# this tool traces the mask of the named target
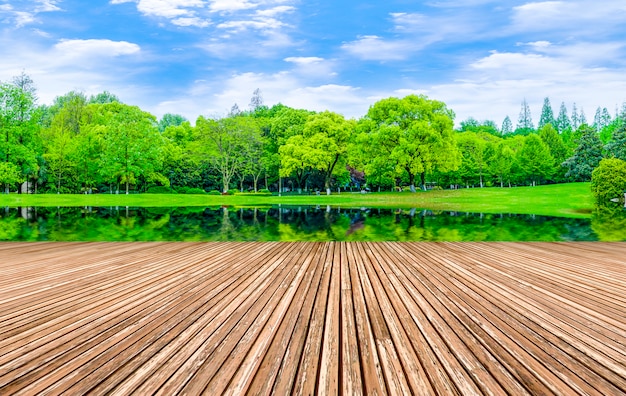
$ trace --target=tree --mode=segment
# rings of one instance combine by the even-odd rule
[[[533,186],[539,184],[542,179],[546,179],[550,177],[553,171],[553,165],[554,161],[547,146],[543,142],[539,136],[533,134],[527,136],[521,149],[518,154],[518,159],[521,169],[521,171],[526,180],[530,180]]]
[[[626,123],[620,123],[620,125],[615,129],[613,133],[610,141],[605,147],[608,155],[626,161]]]
[[[503,121],[501,131],[502,135],[505,135],[513,133],[513,126],[510,117],[507,115]]]
[[[113,94],[108,91],[104,91],[100,93],[95,95],[90,96],[89,100],[88,101],[89,104],[104,104],[116,102],[122,103],[121,102],[117,96]]]
[[[253,95],[251,98],[249,106],[250,110],[254,112],[255,111],[259,108],[263,107],[264,105],[263,97],[260,89],[258,88],[254,90]]]
[[[553,110],[551,106],[550,101],[548,97],[546,97],[543,104],[542,109],[540,120],[538,126],[538,130],[548,124],[555,126],[556,123],[554,117]]]
[[[581,136],[579,143],[572,156],[561,164],[567,169],[565,176],[575,181],[590,181],[592,173],[602,159],[603,146],[594,129],[586,125],[582,125],[579,129]]]
[[[410,185],[411,191],[415,191],[415,177],[420,176],[421,187],[425,190],[425,176],[426,172],[454,170],[459,166],[459,155],[454,142],[453,123],[454,113],[442,102],[429,99],[425,96],[410,95],[402,99],[392,98],[384,99],[375,103],[369,110],[366,117],[371,121],[374,147],[376,151],[373,160],[378,157],[395,164],[394,177],[399,177],[406,172]]]
[[[159,132],[164,132],[168,127],[173,126],[179,126],[188,121],[186,118],[181,115],[177,114],[165,113],[159,122],[158,126]]]
[[[169,181],[159,172],[162,162],[161,151],[163,144],[162,136],[158,133],[156,118],[152,115],[143,111],[137,107],[115,102],[97,106],[94,110],[94,123],[105,127],[102,142],[102,151],[100,159],[100,174],[106,181],[124,184],[126,194],[129,194],[129,185],[136,185],[140,179],[148,181],[156,181],[169,187]]]
[[[580,117],[577,108],[576,103],[574,103],[572,109],[571,124],[573,132],[574,131],[576,131],[581,124],[580,119]]]
[[[595,199],[598,204],[604,204],[608,203],[613,199],[619,199],[623,204],[624,200],[624,192],[626,189],[626,161],[616,158],[606,158],[601,161],[596,169],[592,172],[591,183],[591,189]]]
[[[572,126],[570,120],[567,113],[567,109],[564,102],[562,102],[560,108],[558,117],[554,126],[558,132],[560,134],[567,130],[572,129]]]
[[[330,193],[332,178],[336,172],[346,172],[345,165],[347,151],[355,124],[351,121],[345,120],[343,116],[332,112],[326,111],[308,117],[303,129],[302,134],[293,136],[287,140],[285,149],[280,148],[281,160],[281,175],[286,176],[299,169],[307,168],[316,169],[322,172],[324,180],[324,187],[329,196]]]
[[[22,181],[22,176],[20,175],[20,171],[18,167],[14,164],[9,162],[0,162],[0,184],[7,186],[12,185],[18,183]],[[8,193],[8,190],[5,190],[5,193]]]
[[[593,125],[597,132],[599,133],[611,123],[611,117],[606,107],[601,109],[602,108],[598,107],[594,117],[594,121]]]
[[[488,150],[488,146],[493,144],[486,139],[476,133],[467,132],[456,135],[456,143],[462,158],[460,169],[461,177],[466,182],[477,180],[481,188],[484,186],[484,177],[488,172],[488,152],[493,150]]]
[[[489,164],[489,169],[491,173],[497,176],[501,187],[504,187],[504,182],[507,181],[510,187],[511,175],[511,171],[515,158],[515,154],[505,141],[500,141],[495,147],[494,154]]]
[[[531,111],[527,102],[525,98],[521,105],[521,109],[515,133],[525,135],[533,131],[534,129],[534,125],[532,121]]]
[[[553,171],[552,175],[559,181],[564,176],[566,169],[562,168],[562,164],[568,156],[568,151],[561,137],[551,124],[547,124],[538,132],[541,139],[548,148],[553,159],[552,168],[553,166]]]
[[[229,190],[231,180],[238,174],[242,173],[246,161],[245,157],[246,147],[245,143],[249,136],[258,133],[258,126],[251,117],[243,116],[233,116],[216,120],[208,119],[200,116],[196,122],[196,132],[198,136],[195,151],[204,161],[208,161],[221,175],[222,183],[222,190],[225,192]]]
[[[37,167],[36,154],[34,149],[38,125],[37,120],[32,117],[35,110],[32,81],[23,76],[17,80],[20,86],[6,83],[0,84],[0,161],[5,162],[5,169],[15,169],[7,164],[13,164],[18,170],[20,180],[25,179],[25,175],[36,171]],[[11,183],[5,183],[5,192],[8,193]]]

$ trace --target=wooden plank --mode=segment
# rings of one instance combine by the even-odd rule
[[[0,243],[0,394],[201,394],[330,394],[561,394],[626,395],[626,243],[349,243],[343,242],[307,243]]]

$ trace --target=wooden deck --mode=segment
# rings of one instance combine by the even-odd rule
[[[333,243],[0,243],[0,394],[166,394],[337,394],[542,395],[557,394],[622,395],[626,393],[626,243]]]

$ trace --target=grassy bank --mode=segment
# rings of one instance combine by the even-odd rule
[[[412,193],[381,193],[359,194],[346,192],[329,196],[323,195],[281,196],[237,196],[144,194],[122,195],[99,194],[93,195],[0,195],[0,206],[134,206],[153,207],[176,206],[262,206],[282,204],[289,205],[328,205],[349,207],[424,208],[435,210],[449,210],[470,212],[531,214],[570,217],[589,217],[593,206],[589,183],[562,184],[531,187],[467,189],[435,191]]]

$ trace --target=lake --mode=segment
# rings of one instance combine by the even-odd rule
[[[626,241],[626,216],[586,219],[506,214],[488,214],[410,209],[391,210],[387,209],[322,207],[310,206],[275,206],[271,207],[249,208],[218,207],[214,208],[186,207],[164,208],[90,207],[58,207],[0,208],[0,241],[588,241],[609,240]]]

